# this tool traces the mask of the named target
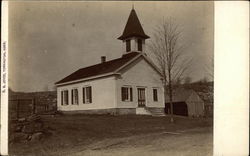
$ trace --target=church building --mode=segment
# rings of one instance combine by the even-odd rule
[[[164,115],[164,91],[161,73],[155,64],[149,59],[145,53],[145,42],[149,37],[145,33],[134,9],[132,9],[122,35],[118,39],[122,41],[123,45],[122,49],[123,55],[119,58],[112,60],[106,61],[106,57],[102,56],[99,64],[97,64],[79,69],[56,83],[57,89],[57,105],[58,111],[65,113],[105,114],[111,114],[115,115],[122,114],[133,114],[156,115]]]

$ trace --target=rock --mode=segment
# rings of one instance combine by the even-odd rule
[[[27,133],[42,132],[43,130],[43,123],[41,122],[31,122],[28,124],[23,126],[22,131],[22,132]]]
[[[30,141],[32,137],[32,135],[28,135],[27,140]]]
[[[14,134],[10,134],[8,139],[9,139],[10,144],[11,143],[14,142],[15,138]]]
[[[35,133],[31,136],[31,137],[30,141],[33,142],[41,140],[41,139],[43,135],[43,133],[39,132]]]
[[[11,134],[10,139],[12,141],[19,142],[23,142],[27,140],[28,136],[29,135],[24,133],[18,132],[20,133],[15,133]]]
[[[27,119],[25,118],[20,118],[19,117],[18,122],[23,122]]]
[[[39,132],[43,131],[44,127],[44,126],[43,122],[35,122],[34,125],[34,132]]]
[[[27,118],[27,121],[37,121],[41,119],[42,118],[38,115],[34,114],[30,116]]]
[[[20,125],[16,125],[15,128],[15,132],[21,132],[22,131],[22,127],[24,126]]]
[[[46,126],[45,124],[44,129],[51,131],[54,131],[55,129],[47,125]]]
[[[40,139],[49,136],[53,135],[52,134],[50,131],[52,128],[45,124],[41,119],[41,117],[35,114],[32,115],[26,118],[22,118],[18,120],[14,121],[11,122],[9,128],[9,141],[10,143],[14,143],[19,142],[24,143],[28,141],[35,141],[42,140]]]
[[[26,124],[28,125],[24,125],[22,131],[22,132],[27,133],[33,133],[33,125],[31,124]]]
[[[16,128],[17,124],[11,123],[9,125],[9,132],[15,132],[16,130]]]

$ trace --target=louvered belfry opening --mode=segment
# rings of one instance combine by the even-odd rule
[[[125,53],[137,51],[138,52],[143,52],[145,41],[146,39],[151,38],[147,35],[146,35],[140,22],[135,10],[133,9],[132,9],[129,16],[123,32],[122,34],[118,39],[123,41],[125,49],[124,48]]]

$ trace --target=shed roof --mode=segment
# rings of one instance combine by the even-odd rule
[[[173,90],[173,97],[172,101],[175,102],[183,102],[187,100],[190,96],[192,93],[196,93],[198,95],[194,90],[190,89],[181,88],[177,88]],[[166,102],[167,102],[171,101],[169,100],[169,96],[166,97]]]

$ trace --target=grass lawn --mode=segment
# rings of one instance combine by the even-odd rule
[[[34,143],[29,142],[25,143],[14,143],[9,145],[9,154],[12,156],[48,156],[71,155],[80,151],[87,150],[89,149],[90,145],[104,140],[127,138],[131,137],[144,135],[153,136],[156,134],[164,132],[177,132],[199,128],[212,128],[212,119],[195,119],[180,117],[175,117],[175,123],[170,123],[170,118],[166,116],[166,117],[139,116],[133,115],[125,116],[91,115],[59,115],[54,117],[43,117],[43,121],[51,128],[52,135],[46,137],[41,140]],[[180,141],[183,138],[179,137]],[[193,139],[190,138],[186,140]],[[152,140],[152,138],[148,140]]]

